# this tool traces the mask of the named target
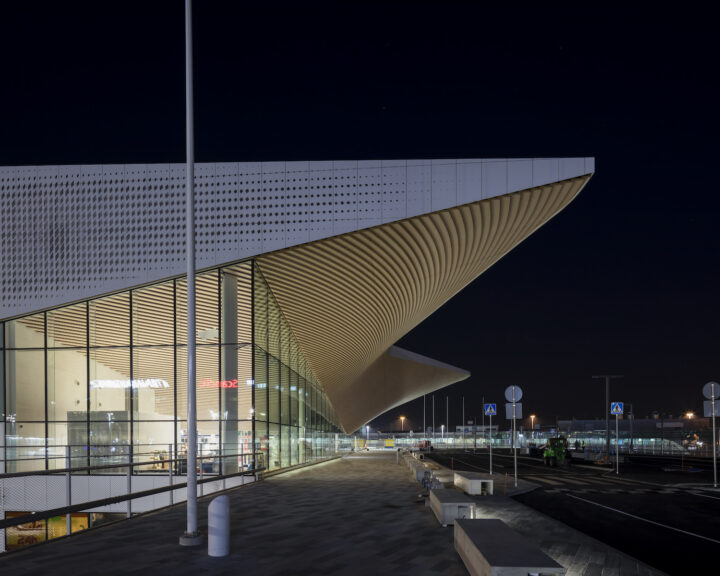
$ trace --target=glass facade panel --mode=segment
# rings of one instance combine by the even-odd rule
[[[72,414],[68,416],[74,420],[63,422],[48,422],[48,469],[58,469],[67,468],[66,447],[70,446],[71,467],[75,468],[88,466],[87,436],[88,430],[86,412],[81,412],[76,420]]]
[[[90,420],[107,421],[117,419],[112,413],[119,412],[123,413],[122,419],[127,419],[131,409],[131,403],[130,352],[130,348],[102,348],[90,350],[89,359],[89,370],[90,384],[89,388],[90,400]]]
[[[6,459],[6,469],[7,473],[43,470],[47,467],[45,457],[46,451],[45,423],[8,422],[5,427]]]
[[[280,423],[280,374],[279,361],[268,354],[265,360],[268,366],[268,392],[269,414],[269,421],[275,423]]]
[[[267,467],[269,470],[278,469],[281,465],[281,456],[280,451],[281,447],[280,428],[279,424],[269,424],[268,445],[268,454]]]
[[[17,348],[43,348],[45,344],[44,314],[41,313],[15,320],[5,322],[5,347],[10,349]]]
[[[298,428],[294,426],[289,427],[290,433],[290,444],[291,460],[290,465],[296,465],[300,463],[299,457],[298,434]]]
[[[254,411],[253,402],[253,387],[254,382],[252,370],[252,366],[253,360],[251,347],[247,346],[237,350],[237,377],[238,383],[237,406],[237,414],[239,419],[252,419]]]
[[[89,301],[89,343],[91,347],[104,346],[130,346],[130,292],[121,293],[98,299]]]
[[[253,434],[253,425],[252,421],[240,421],[238,424],[238,445],[239,449],[238,464],[241,470],[245,470],[252,469],[254,465],[253,452],[253,444],[252,440]]]
[[[44,421],[46,416],[45,411],[45,359],[43,350],[10,350],[6,352],[7,366],[7,388],[6,393],[7,419],[18,421]]]
[[[268,426],[266,422],[256,420],[254,424],[255,426],[255,441],[254,450],[257,455],[257,467],[262,468],[268,465],[269,459],[268,455],[269,449]]]
[[[141,345],[174,345],[174,287],[172,281],[132,291],[132,344],[136,346]]]
[[[175,411],[174,386],[174,347],[151,347],[147,348],[134,348],[133,353],[133,384],[132,388],[133,398],[133,410],[138,420],[173,420]]]
[[[167,466],[161,463],[161,454],[168,454],[170,445],[174,445],[174,436],[175,428],[174,421],[141,421],[134,422],[133,435],[134,461],[145,464],[136,470],[151,471],[167,470]]]
[[[202,453],[206,456],[216,456],[220,454],[220,423],[217,419],[210,421],[198,421],[197,423],[198,437],[197,439],[199,450],[202,446]]]
[[[220,337],[220,331],[219,274],[217,270],[207,273],[196,275],[196,345],[219,343]],[[176,283],[177,304],[176,321],[177,344],[187,344],[187,281],[178,279]]]
[[[290,466],[291,460],[290,435],[290,426],[282,426],[281,443],[281,467],[285,468]]]
[[[5,420],[5,457],[0,472],[65,468],[68,445],[72,467],[108,466],[92,474],[125,473],[119,465],[134,459],[137,474],[168,470],[163,461],[172,452],[187,451],[187,401],[186,292],[183,280],[174,280],[63,307],[0,324],[0,404]],[[275,469],[299,464],[330,453],[322,438],[334,429],[334,417],[257,265],[245,262],[197,276],[197,417],[198,445],[206,459],[203,472],[231,474],[256,465]]]
[[[47,346],[50,348],[73,347],[85,347],[87,339],[87,303],[83,303],[54,310],[48,311],[47,316]]]
[[[256,420],[267,421],[269,412],[268,399],[268,378],[266,358],[265,352],[261,349],[254,347],[254,375],[255,413]]]
[[[290,378],[290,372],[289,367],[281,363],[280,364],[280,390],[281,422],[284,426],[290,424],[290,402],[289,398]]]
[[[87,359],[86,350],[56,350],[47,351],[47,415],[49,421],[65,421],[69,419],[67,414],[78,412],[86,413],[88,397],[87,392]]]
[[[299,426],[298,387],[299,378],[297,372],[291,371],[290,374],[289,399],[290,413],[290,423],[294,426]]]

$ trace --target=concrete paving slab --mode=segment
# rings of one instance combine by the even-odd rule
[[[185,504],[177,506],[40,545],[0,556],[0,573],[16,576],[56,573],[78,576],[126,574],[221,575],[249,574],[254,576],[319,574],[374,575],[397,574],[463,576],[468,574],[454,549],[452,531],[439,525],[432,512],[417,495],[422,490],[412,479],[402,461],[396,463],[396,454],[371,451],[273,476],[261,482],[228,491],[231,509],[231,554],[224,558],[207,557],[207,547],[185,548],[178,545],[178,538],[185,529]],[[578,546],[569,574],[583,575],[597,559],[614,554],[636,566],[630,574],[661,574],[610,548],[507,497],[503,497],[502,481],[492,497],[476,497],[484,518],[500,518],[547,551],[562,541]],[[207,508],[212,496],[199,500],[199,527],[207,530]],[[533,488],[520,483],[518,490]]]

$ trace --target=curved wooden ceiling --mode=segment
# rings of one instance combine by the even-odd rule
[[[306,244],[260,256],[257,261],[305,356],[332,403],[345,430],[352,431],[393,406],[406,402],[430,391],[427,385],[410,390],[398,384],[395,394],[371,394],[362,377],[388,348],[565,207],[580,191],[589,179],[588,175],[501,196]],[[438,389],[448,384],[445,380],[433,389]]]

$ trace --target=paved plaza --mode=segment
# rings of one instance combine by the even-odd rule
[[[467,571],[453,547],[453,527],[443,528],[419,496],[423,488],[413,480],[407,466],[392,452],[364,452],[273,476],[263,481],[228,491],[231,503],[231,554],[223,558],[208,558],[206,546],[185,549],[177,544],[185,525],[185,505],[180,505],[0,557],[0,573],[16,575],[46,573],[72,574],[76,576],[103,574],[191,574],[302,575],[306,574],[379,575],[403,574],[424,575],[467,575]],[[567,568],[569,575],[652,575],[663,574],[504,495],[504,483],[499,482],[494,496],[477,497],[483,516],[503,519],[508,525],[540,546],[548,555]],[[208,504],[212,496],[199,500],[200,526],[206,531]],[[517,489],[524,490],[532,487],[522,482]]]

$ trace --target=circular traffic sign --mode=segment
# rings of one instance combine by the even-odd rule
[[[708,399],[712,399],[713,397],[716,399],[720,398],[720,383],[712,381],[707,383],[703,387],[703,395]]]
[[[509,402],[518,402],[522,397],[522,391],[520,387],[512,385],[506,388],[505,393],[506,400]]]

